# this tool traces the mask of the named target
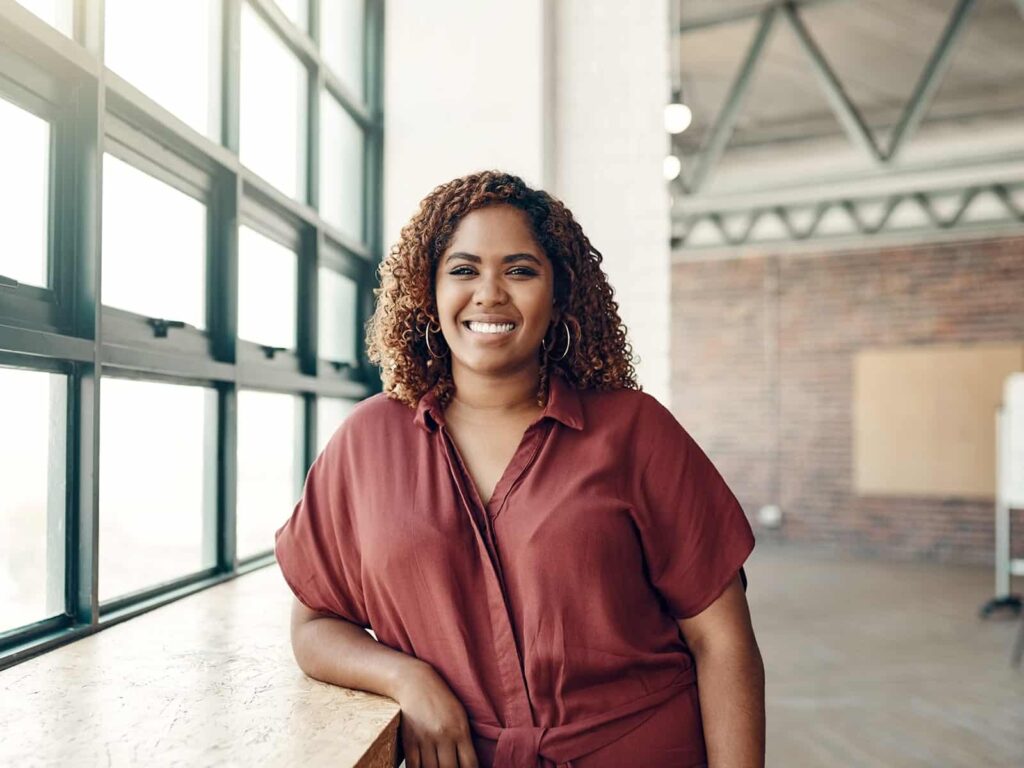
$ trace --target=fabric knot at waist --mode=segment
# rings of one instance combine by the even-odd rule
[[[612,743],[637,727],[654,715],[658,707],[691,686],[696,682],[695,668],[684,669],[668,686],[595,716],[563,725],[550,727],[529,725],[502,727],[470,720],[471,729],[481,737],[497,741],[493,768],[547,768],[562,765]]]

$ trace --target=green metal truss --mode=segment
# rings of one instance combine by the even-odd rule
[[[724,102],[693,159],[684,159],[684,172],[669,184],[673,199],[672,247],[688,250],[711,247],[740,246],[761,242],[794,243],[833,237],[835,227],[821,225],[845,216],[847,234],[868,238],[892,232],[938,233],[961,227],[980,230],[1024,223],[1018,198],[1019,182],[1024,182],[1024,150],[952,167],[911,168],[902,162],[902,152],[911,141],[943,79],[976,4],[975,0],[957,0],[945,25],[887,142],[883,142],[867,123],[803,21],[800,8],[830,0],[806,0],[802,2],[774,2],[756,12],[759,22]],[[776,24],[782,22],[792,30],[808,64],[850,144],[859,149],[869,159],[875,186],[886,187],[884,194],[865,188],[863,174],[819,178],[793,187],[781,182],[771,188],[716,194],[705,191],[731,138],[750,87]],[[751,18],[755,14],[746,10],[679,25],[679,34]],[[906,217],[891,215],[909,205],[918,208],[917,225],[906,225]],[[935,200],[949,201],[951,195],[961,201],[948,213],[938,213]],[[984,216],[973,215],[979,197],[990,201]],[[1020,173],[1007,179],[1006,168],[1013,167]],[[951,176],[965,177],[969,180],[951,184]],[[1014,0],[1023,13],[1024,0]]]

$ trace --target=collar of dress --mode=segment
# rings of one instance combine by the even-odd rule
[[[584,422],[579,390],[560,373],[556,370],[549,375],[549,395],[547,404],[542,412],[540,419],[550,417],[574,429],[583,430]],[[434,432],[438,426],[444,424],[444,413],[432,389],[428,390],[419,400],[414,419],[415,423],[428,432]]]

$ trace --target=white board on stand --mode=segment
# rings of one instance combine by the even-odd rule
[[[1005,379],[1003,403],[1004,413],[1003,428],[1006,432],[1001,442],[999,462],[1000,472],[1000,495],[1003,502],[1010,508],[1024,508],[1024,373],[1013,373]]]

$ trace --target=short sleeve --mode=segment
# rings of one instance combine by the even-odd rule
[[[740,570],[755,545],[752,529],[739,502],[706,454],[666,407],[647,394],[637,425],[638,456],[633,483],[634,512],[652,584],[665,601],[674,618],[681,619],[694,617],[715,601],[738,573],[745,584],[745,574]]]
[[[346,454],[345,429],[340,429],[313,463],[306,477],[301,497],[288,520],[275,534],[275,554],[284,579],[300,602],[315,611],[330,613],[366,628],[370,628],[364,601],[361,582],[361,562],[358,540],[350,506],[349,465]]]

